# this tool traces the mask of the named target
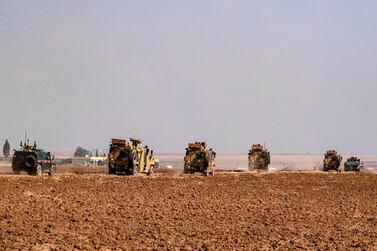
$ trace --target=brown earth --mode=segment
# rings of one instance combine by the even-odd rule
[[[337,249],[341,250],[356,249],[377,249],[377,176],[372,174],[300,173],[284,173],[253,174],[243,173],[221,173],[214,177],[205,178],[199,175],[178,175],[158,174],[153,177],[135,177],[113,176],[102,174],[60,174],[52,178],[47,176],[39,177],[6,175],[0,176],[0,250],[15,249],[49,250],[62,249],[166,249],[219,249],[223,250],[238,249],[280,249],[284,250],[301,249]]]

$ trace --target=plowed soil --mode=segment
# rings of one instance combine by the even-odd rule
[[[377,249],[377,176],[372,174],[314,173],[277,173],[259,174],[237,173],[223,173],[207,178],[197,175],[158,174],[153,177],[135,177],[113,176],[102,174],[59,174],[54,177],[38,177],[6,175],[0,176],[0,250],[15,249],[49,250],[64,249],[83,249],[87,250],[100,249],[210,249],[230,250],[239,249],[335,249],[344,250],[353,249],[368,250]]]

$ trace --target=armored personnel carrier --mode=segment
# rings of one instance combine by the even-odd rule
[[[20,143],[21,148],[19,150],[15,150],[13,155],[12,164],[12,169],[14,174],[18,174],[22,171],[26,171],[30,175],[41,176],[43,172],[47,172],[50,176],[55,175],[56,171],[56,163],[53,156],[50,152],[46,152],[41,149],[37,149],[36,143],[34,141],[34,145],[29,145],[29,142]]]
[[[215,172],[215,163],[216,153],[212,149],[208,149],[206,142],[196,142],[194,143],[189,143],[186,149],[186,153],[184,159],[184,172],[185,174],[197,172],[200,172],[204,174],[205,177],[209,175],[214,176]]]
[[[153,150],[150,150],[148,146],[141,147],[142,140],[138,138],[130,138],[131,145],[127,140],[121,139],[112,139],[110,146],[108,157],[108,162],[109,174],[120,174],[133,175],[142,174],[153,175],[154,168],[158,168],[159,162],[153,157]]]
[[[363,164],[360,159],[354,156],[349,158],[348,158],[346,162],[344,164],[344,171],[355,171],[359,172],[363,168]]]
[[[323,171],[328,172],[326,171],[332,170],[336,170],[334,171],[340,172],[340,165],[343,157],[334,150],[328,150],[325,154],[324,160],[323,163]]]
[[[270,163],[270,152],[263,146],[259,144],[254,144],[249,151],[248,158],[249,164],[248,166],[250,171],[255,170],[268,170],[268,166]]]

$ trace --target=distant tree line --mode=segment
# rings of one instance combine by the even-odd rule
[[[74,157],[85,157],[87,156],[92,157],[93,155],[94,154],[90,151],[80,146],[78,147],[77,147],[74,153]],[[94,156],[97,157],[106,157],[106,155],[105,153],[101,154],[100,155],[98,150],[99,149],[95,150]]]
[[[10,155],[10,145],[8,139],[6,139],[6,140],[3,147],[3,154],[5,158],[8,158]]]
[[[74,153],[74,157],[86,157],[84,156],[90,155],[90,151],[84,148],[79,146],[80,147],[77,147]]]

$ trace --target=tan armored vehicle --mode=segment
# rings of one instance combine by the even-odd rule
[[[136,175],[140,173],[143,174],[152,175],[155,167],[158,168],[158,162],[153,156],[153,150],[149,150],[148,146],[141,147],[141,139],[137,138],[130,138],[131,144],[123,139],[112,139],[110,146],[108,157],[109,162],[108,166],[109,170],[109,174],[117,174]]]
[[[212,149],[208,149],[206,142],[196,142],[194,143],[189,143],[186,149],[186,154],[184,158],[184,172],[185,174],[189,173],[200,172],[204,174],[205,177],[209,175],[214,176],[215,170],[215,163],[216,153]]]
[[[328,150],[325,154],[324,160],[323,163],[323,171],[328,172],[326,171],[332,170],[336,170],[334,171],[340,172],[340,165],[343,157],[334,150]]]
[[[261,145],[259,144],[255,144],[257,145],[252,145],[248,155],[249,164],[248,166],[250,171],[255,170],[268,170],[268,166],[270,163],[270,152]]]

